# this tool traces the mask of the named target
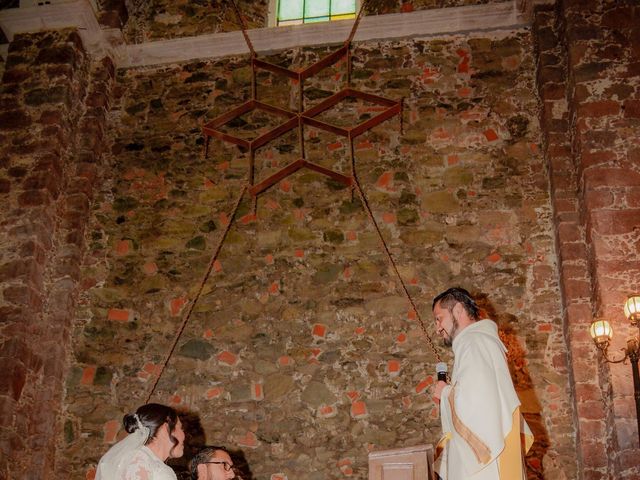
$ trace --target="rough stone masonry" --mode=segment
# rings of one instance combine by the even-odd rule
[[[513,377],[537,441],[527,460],[529,478],[566,479],[638,478],[635,416],[629,367],[603,365],[586,331],[592,319],[603,315],[615,324],[617,348],[627,333],[618,321],[625,294],[640,290],[639,246],[640,210],[638,7],[628,2],[564,1],[537,11],[532,29],[355,44],[352,75],[356,88],[404,101],[403,131],[395,118],[357,139],[355,154],[359,179],[421,316],[430,324],[430,299],[443,288],[459,283],[479,296],[486,312],[497,321],[509,350]],[[121,417],[141,403],[197,287],[247,174],[247,152],[215,141],[204,159],[201,124],[244,101],[250,94],[248,58],[238,57],[132,69],[115,69],[111,60],[88,56],[73,30],[20,35],[12,41],[0,88],[0,228],[0,355],[4,369],[0,381],[0,473],[7,478],[92,478],[97,459],[122,435]],[[401,292],[361,203],[348,190],[316,174],[302,170],[259,197],[255,216],[247,199],[243,200],[209,281],[153,399],[185,410],[193,443],[226,444],[244,458],[244,479],[366,479],[368,451],[435,442],[439,434],[438,410],[429,395],[434,363],[411,308]],[[131,1],[131,11],[149,9],[126,24],[131,41],[203,33],[203,18],[227,18],[196,1],[190,9],[168,4],[164,13]],[[336,169],[348,169],[347,142],[311,128],[305,130],[309,159]],[[297,136],[288,134],[257,152],[257,177],[262,178],[299,157]],[[294,108],[296,86],[265,72],[258,76],[260,100]],[[338,89],[346,68],[342,62],[306,83],[306,102],[312,105]],[[354,102],[325,113],[325,120],[348,126],[374,115],[376,106]],[[275,53],[269,60],[294,69],[307,65],[331,49],[320,46]],[[276,124],[268,115],[251,114],[229,125],[234,134],[251,136]],[[430,7],[424,2],[379,2],[380,13]],[[253,26],[263,26],[266,4],[257,4],[248,14]]]

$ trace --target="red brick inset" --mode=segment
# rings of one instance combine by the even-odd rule
[[[392,212],[387,212],[383,213],[382,218],[383,222],[387,224],[392,224],[396,223],[396,214]]]
[[[269,293],[272,295],[278,295],[280,290],[279,282],[275,281],[271,283],[271,284],[269,287]]]
[[[336,416],[337,414],[337,409],[335,406],[329,405],[321,405],[318,409],[318,416],[321,418],[331,418]]]
[[[209,400],[218,398],[224,393],[224,389],[221,387],[213,387],[208,389],[205,393],[205,397]]]
[[[418,395],[424,393],[427,388],[434,383],[433,376],[429,375],[431,376],[428,376],[424,379],[415,387],[415,391]]]
[[[88,366],[83,369],[83,371],[82,376],[80,382],[83,385],[92,385],[95,376],[96,370],[96,366]]]
[[[160,366],[150,362],[147,362],[143,367],[137,374],[138,379],[145,381],[149,379],[151,376],[156,375],[160,372]]]
[[[393,172],[389,171],[387,171],[380,175],[380,176],[376,182],[376,187],[387,190],[390,188],[392,180],[393,180]]]
[[[293,358],[287,355],[284,355],[280,357],[279,356],[278,363],[281,366],[289,366],[293,364],[294,362]]]
[[[399,361],[397,360],[389,360],[386,367],[387,371],[390,376],[397,376],[399,375],[401,366]]]
[[[317,339],[323,339],[326,337],[327,329],[326,325],[320,324],[316,324],[313,326],[312,333],[313,337]]]
[[[225,350],[225,351],[221,352],[217,357],[218,361],[229,366],[235,366],[239,361],[238,357],[234,354],[231,352]]]
[[[127,255],[130,251],[132,247],[132,243],[131,240],[121,240],[117,242],[116,241],[115,252],[117,256],[123,256]]]
[[[258,447],[259,443],[256,434],[248,430],[245,435],[236,438],[236,442],[238,446],[251,448],[253,449]]]
[[[154,262],[148,262],[143,265],[143,272],[147,275],[154,275],[158,272],[158,268],[156,263]]]
[[[169,309],[172,316],[179,316],[181,313],[183,308],[187,301],[186,297],[180,297],[170,300],[169,305]]]
[[[483,133],[488,142],[492,142],[498,140],[499,136],[498,135],[495,131],[494,129],[488,129],[483,132]]]
[[[337,465],[341,472],[346,476],[350,476],[353,474],[353,470],[352,466],[353,460],[350,458],[343,458],[343,459],[338,460]]]
[[[351,408],[351,416],[356,419],[366,417],[368,414],[367,408],[365,402],[361,400],[357,400],[352,403]]]
[[[121,322],[127,322],[131,320],[133,316],[132,312],[130,310],[126,309],[110,308],[107,315],[108,320],[116,321]]]
[[[352,277],[353,273],[351,268],[349,267],[345,267],[343,271],[343,278],[346,280],[350,279]]]

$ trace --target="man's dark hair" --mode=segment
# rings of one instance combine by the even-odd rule
[[[435,297],[432,306],[432,310],[435,308],[436,304],[440,303],[441,307],[445,308],[451,311],[457,303],[461,303],[471,319],[475,321],[479,319],[479,309],[475,301],[467,290],[459,287],[454,287],[446,290]]]
[[[191,480],[197,480],[198,476],[197,467],[201,464],[206,462],[210,460],[217,451],[221,451],[225,452],[229,455],[229,451],[225,448],[220,446],[208,446],[201,449],[191,460],[189,464],[191,476]]]

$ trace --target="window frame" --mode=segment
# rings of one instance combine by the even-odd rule
[[[267,23],[268,27],[280,27],[293,26],[291,25],[284,25],[280,26],[277,24],[277,20],[278,4],[279,0],[269,0],[268,13],[268,21]],[[357,16],[361,6],[363,0],[355,0],[355,15]],[[315,22],[301,25],[317,24],[328,23],[323,21],[324,22]],[[331,23],[331,20],[327,21]],[[338,21],[337,19],[333,21]]]

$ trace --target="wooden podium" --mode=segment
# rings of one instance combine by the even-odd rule
[[[435,480],[435,476],[433,471],[434,451],[432,445],[417,445],[417,446],[379,451],[369,453],[369,480]]]

